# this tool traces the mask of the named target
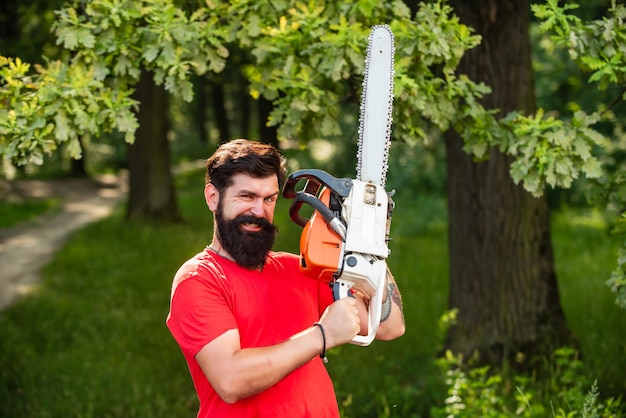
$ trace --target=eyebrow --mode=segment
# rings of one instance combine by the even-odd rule
[[[252,195],[258,197],[260,197],[259,194],[253,191],[245,189],[242,189],[237,192],[237,195],[247,194],[248,195]],[[280,195],[279,194],[279,191],[277,191],[273,193],[265,196],[263,196],[263,198],[267,198]]]

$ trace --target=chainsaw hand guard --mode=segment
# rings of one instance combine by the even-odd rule
[[[326,186],[342,197],[347,197],[352,186],[352,179],[348,178],[336,178],[323,170],[317,169],[301,169],[290,174],[283,189],[283,196],[286,198],[294,198],[296,193],[295,187],[300,180],[307,179],[307,184],[305,187],[305,192],[315,195],[319,192],[322,186]]]
[[[289,211],[290,217],[297,225],[304,227],[310,218],[304,217],[300,213],[304,203],[306,203],[313,207],[330,225],[337,216],[332,213],[329,206],[339,206],[340,202],[333,205],[329,202],[325,204],[320,201],[319,197],[323,188],[329,189],[337,196],[341,198],[347,197],[352,186],[352,180],[347,178],[336,178],[322,170],[316,169],[305,169],[296,171],[290,175],[283,189],[283,197],[294,199]],[[295,187],[303,179],[307,180],[303,189],[297,192]],[[345,225],[343,229],[342,239],[345,239]],[[335,209],[340,212],[340,206]]]

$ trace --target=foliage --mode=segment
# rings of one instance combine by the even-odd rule
[[[339,134],[338,110],[345,100],[355,100],[358,92],[358,82],[363,72],[362,57],[370,25],[387,21],[394,33],[396,50],[394,106],[394,138],[411,143],[425,139],[432,125],[442,132],[453,126],[465,139],[465,150],[479,159],[486,158],[489,149],[496,147],[515,158],[511,171],[513,179],[534,195],[540,196],[546,187],[570,187],[573,181],[581,175],[594,179],[602,175],[599,162],[592,150],[609,142],[592,126],[600,120],[601,114],[576,112],[571,121],[557,120],[542,109],[534,115],[522,115],[515,112],[497,120],[498,109],[484,109],[479,100],[491,91],[489,87],[472,81],[462,74],[456,74],[456,68],[465,51],[476,46],[481,40],[466,26],[461,24],[445,1],[422,3],[413,19],[401,3],[371,5],[370,18],[361,17],[362,2],[352,4],[318,5],[309,2],[308,6],[292,7],[283,1],[267,19],[257,16],[261,7],[248,4],[239,11],[237,22],[244,22],[248,15],[249,24],[241,23],[241,27],[259,27],[254,31],[241,31],[242,44],[253,44],[253,53],[257,59],[254,66],[248,70],[253,96],[263,95],[274,102],[275,108],[269,123],[278,125],[281,136],[306,140]],[[332,60],[323,51],[333,51]]]
[[[339,115],[344,102],[357,100],[363,72],[363,59],[369,31],[373,25],[387,22],[393,31],[396,45],[394,123],[394,136],[403,141],[414,142],[427,136],[427,127],[434,126],[443,132],[451,126],[461,132],[466,140],[466,150],[479,158],[485,158],[489,149],[495,146],[516,158],[512,173],[514,179],[535,195],[541,194],[546,184],[553,187],[568,187],[581,173],[593,179],[600,175],[599,165],[591,150],[605,139],[591,128],[600,115],[577,113],[569,123],[552,119],[542,111],[533,116],[510,114],[499,122],[496,118],[497,109],[483,109],[479,100],[491,91],[488,86],[477,84],[455,70],[465,51],[477,45],[481,39],[459,21],[445,0],[423,3],[413,18],[402,1],[317,2],[263,1],[208,2],[188,16],[171,2],[118,2],[110,0],[98,0],[81,7],[67,7],[59,11],[55,30],[57,42],[73,53],[70,62],[80,73],[92,75],[95,83],[106,81],[125,98],[144,67],[154,72],[157,83],[163,83],[170,92],[190,100],[192,93],[190,75],[223,70],[229,42],[251,52],[256,62],[247,69],[252,97],[262,95],[273,102],[274,109],[267,123],[278,126],[280,136],[307,142],[312,139],[340,134]],[[591,78],[606,83],[620,81],[618,57],[603,66],[594,54],[603,44],[596,43],[597,48],[579,53],[588,67],[596,70]],[[43,147],[45,135],[53,135],[50,129],[33,137],[23,137],[15,127],[2,132],[4,144],[25,142],[22,147],[42,148],[47,151],[66,138],[66,133],[58,134]],[[550,22],[570,22],[562,9],[554,8],[537,13],[547,21],[543,28],[551,29]],[[593,35],[601,29],[610,42],[621,40],[618,20],[610,20],[603,28],[594,28]],[[102,122],[125,132],[129,141],[136,126],[115,119]],[[65,125],[98,134],[92,126],[95,118]],[[5,147],[2,155],[13,158],[16,151]],[[57,122],[44,119],[44,125],[56,130]],[[127,102],[118,105],[128,111],[133,103]],[[23,163],[28,157],[24,151],[18,160]],[[60,131],[67,131],[61,120]],[[87,107],[87,116],[94,113]]]
[[[304,142],[341,133],[339,122],[340,109],[346,101],[356,101],[363,72],[363,58],[369,31],[372,25],[388,22],[394,32],[396,48],[394,122],[394,137],[410,143],[425,137],[429,124],[442,131],[453,127],[462,133],[466,141],[466,150],[479,158],[485,158],[488,149],[495,146],[517,158],[512,170],[513,178],[535,195],[541,194],[546,184],[553,187],[568,187],[581,173],[592,178],[600,176],[599,164],[591,152],[594,146],[603,145],[603,137],[591,128],[600,115],[577,113],[569,123],[552,119],[542,111],[533,116],[512,114],[499,121],[495,117],[497,109],[487,110],[480,105],[480,100],[490,89],[454,72],[465,51],[477,45],[481,39],[461,23],[444,0],[422,4],[413,18],[402,0],[381,3],[372,1],[309,3],[278,1],[207,2],[207,7],[197,9],[189,17],[171,2],[128,2],[120,4],[111,0],[98,0],[87,4],[84,8],[70,7],[59,10],[55,32],[59,43],[72,53],[71,64],[81,72],[89,72],[97,83],[110,79],[114,88],[124,96],[137,80],[142,66],[152,70],[158,83],[165,83],[167,90],[189,100],[192,94],[190,74],[223,70],[229,42],[251,51],[256,61],[247,69],[252,97],[263,95],[275,104],[268,123],[277,126],[282,137],[299,139]],[[603,84],[620,81],[617,57],[603,67],[593,54],[599,47],[579,53],[588,67],[596,70],[591,79],[599,79]],[[555,18],[546,11],[537,14],[548,22],[570,21],[562,16],[564,10],[552,8],[552,13],[562,13]],[[606,38],[614,35],[619,41],[618,21],[602,28]],[[25,141],[29,145],[34,140],[16,135],[4,138],[5,143]],[[135,126],[120,123],[109,126],[127,131],[130,140]],[[67,134],[58,134],[51,143],[63,141]],[[77,127],[95,133],[93,128],[76,123]],[[40,141],[52,132],[45,132],[36,138]],[[16,154],[8,149],[3,155],[12,157]],[[15,133],[8,128],[3,136]],[[45,123],[53,129],[56,123]]]
[[[516,114],[509,115],[503,122],[513,133],[515,140],[510,142],[505,151],[511,155],[518,157],[511,166],[511,176],[516,183],[523,179],[526,190],[540,191],[544,182],[553,187],[571,187],[572,182],[583,172],[588,178],[596,178],[600,176],[601,170],[599,161],[592,153],[594,147],[604,145],[607,139],[591,127],[599,119],[598,115],[588,115],[581,110],[574,114],[570,123],[566,123],[547,115],[540,108],[534,116],[524,116]]]
[[[263,95],[275,103],[269,123],[278,126],[280,136],[304,141],[341,133],[337,116],[344,101],[357,101],[364,68],[364,58],[371,26],[388,22],[394,34],[396,48],[394,106],[394,137],[411,143],[425,136],[424,127],[416,116],[424,115],[446,130],[461,95],[483,94],[484,87],[476,86],[465,78],[454,76],[454,70],[465,50],[476,45],[480,41],[465,25],[461,25],[445,3],[423,4],[413,20],[409,11],[402,1],[382,2],[363,1],[354,3],[328,3],[321,5],[314,3],[290,8],[285,4],[279,19],[272,14],[255,34],[252,52],[257,59],[255,65],[248,70],[253,96]],[[256,8],[251,1],[238,17],[254,20],[258,19],[253,12]],[[242,44],[252,42],[249,33],[244,32]],[[445,80],[436,74],[442,70]],[[332,51],[332,59],[328,59],[328,51]]]
[[[59,144],[68,143],[71,155],[76,158],[82,153],[78,137],[85,134],[96,134],[113,129],[132,135],[136,127],[136,121],[131,112],[133,104],[129,91],[117,90],[107,86],[102,81],[95,78],[92,70],[78,62],[70,66],[59,61],[49,62],[47,67],[36,66],[38,73],[29,75],[30,65],[18,59],[0,57],[0,141],[0,156],[4,159],[13,159],[18,165],[30,162],[41,164],[45,155],[56,149]]]
[[[396,101],[394,136],[409,143],[425,137],[426,124],[432,123],[443,131],[450,126],[473,126],[474,133],[481,131],[481,117],[486,113],[477,102],[489,89],[453,72],[465,51],[480,42],[467,26],[461,24],[445,1],[423,4],[413,19],[402,1],[380,3],[375,1],[307,3],[280,1],[260,1],[209,2],[188,17],[170,2],[118,2],[110,0],[97,0],[80,7],[66,7],[58,12],[58,21],[54,28],[58,43],[72,53],[70,61],[59,65],[68,66],[93,80],[92,91],[85,94],[97,96],[110,87],[127,101],[116,99],[118,117],[108,120],[99,120],[97,125],[126,132],[126,140],[131,140],[136,124],[131,112],[130,89],[137,80],[142,66],[154,72],[156,82],[164,82],[169,91],[187,99],[191,97],[190,74],[208,71],[220,71],[228,54],[225,44],[229,42],[251,51],[257,62],[247,70],[251,83],[251,94],[255,97],[262,95],[275,102],[269,123],[278,126],[281,136],[306,141],[340,133],[338,115],[345,101],[357,101],[363,70],[363,60],[369,31],[372,25],[388,22],[396,37],[395,93]],[[43,124],[48,130],[27,137],[13,125],[2,132],[0,154],[23,164],[30,156],[28,152],[17,153],[13,148],[34,149],[33,160],[41,163],[42,152],[49,152],[69,134],[73,144],[77,143],[74,136],[85,132],[99,134],[93,127],[99,107],[87,107],[81,120],[58,124],[62,134],[54,134],[58,122],[44,112],[44,118],[37,118],[21,109],[27,125]],[[22,98],[19,88],[9,96],[16,100]],[[72,90],[71,94],[80,99],[81,94]],[[42,104],[35,93],[33,100]],[[334,51],[330,60],[328,51]]]
[[[153,72],[156,84],[164,84],[167,90],[188,100],[192,97],[191,75],[223,70],[228,52],[222,44],[217,16],[208,9],[200,9],[188,17],[171,2],[97,0],[84,4],[77,2],[58,11],[54,30],[59,44],[72,54],[68,60],[49,62],[46,67],[37,66],[37,74],[29,74],[30,66],[19,59],[0,57],[0,156],[21,165],[30,162],[42,164],[44,155],[56,149],[58,145],[67,142],[72,157],[79,158],[81,150],[78,138],[86,133],[98,136],[101,132],[115,130],[124,134],[127,142],[133,141],[137,123],[134,113],[137,103],[131,98],[132,86],[138,81],[142,68]]]
[[[74,54],[71,62],[87,62],[94,68],[94,74],[99,80],[111,75],[119,82],[134,84],[139,79],[141,68],[153,71],[156,83],[165,85],[166,90],[189,101],[192,97],[192,84],[189,77],[194,74],[203,74],[208,71],[218,72],[223,69],[228,52],[223,45],[217,16],[208,9],[202,8],[187,16],[170,1],[127,1],[101,0],[87,3],[82,11],[73,7],[62,8],[58,13],[58,20],[55,30],[58,42]]]
[[[536,376],[513,375],[509,372],[497,373],[488,366],[480,367],[472,367],[464,364],[463,359],[456,357],[449,352],[439,361],[440,366],[447,376],[448,396],[443,407],[435,407],[432,411],[432,418],[455,417],[541,417],[548,416],[548,410],[554,418],[598,418],[602,417],[615,418],[626,416],[626,410],[620,398],[600,399],[597,381],[589,383],[581,362],[575,350],[565,347],[555,351],[552,359],[548,360],[549,376],[544,382],[539,382]],[[544,391],[539,390],[543,385]]]
[[[626,66],[623,61],[626,53],[626,30],[623,24],[626,17],[626,9],[623,4],[617,5],[615,0],[611,1],[610,16],[587,23],[568,12],[579,7],[575,4],[565,4],[561,8],[556,0],[548,0],[545,5],[533,5],[533,9],[538,17],[543,19],[541,26],[544,31],[553,31],[555,40],[568,50],[571,58],[586,72],[592,72],[589,82],[598,82],[598,88],[602,90],[613,84],[623,85],[625,81]]]
[[[604,90],[613,85],[624,86],[626,79],[626,26],[624,25],[626,17],[626,7],[612,0],[608,17],[586,23],[569,12],[578,6],[574,4],[566,4],[561,7],[556,0],[548,0],[545,5],[534,5],[533,9],[536,15],[543,19],[542,30],[549,31],[556,43],[568,51],[571,59],[586,73],[590,73],[589,83],[597,83],[597,89]],[[625,171],[619,166],[614,173],[605,173],[597,183],[598,187],[593,193],[594,201],[622,208],[626,199],[623,190]],[[617,295],[616,303],[626,309],[626,238],[619,251],[618,264],[607,283]],[[602,118],[614,121],[611,109],[611,103],[606,107],[598,109],[593,118],[594,122]],[[609,141],[598,132],[591,130],[588,123],[584,132],[595,134],[595,142],[599,145],[611,146]],[[626,237],[626,218],[623,214],[618,220],[614,232]],[[621,100],[626,100],[626,88],[622,87],[619,97],[615,98],[613,104]]]

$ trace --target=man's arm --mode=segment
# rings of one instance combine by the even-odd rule
[[[402,336],[405,332],[405,322],[403,312],[403,308],[401,296],[399,289],[392,274],[388,268],[387,273],[387,284],[383,300],[383,305],[380,324],[376,334],[376,339],[383,340],[391,340]]]
[[[220,397],[227,403],[232,403],[266,390],[277,383],[294,370],[303,365],[321,353],[323,349],[323,340],[320,328],[313,325],[307,329],[276,345],[264,347],[241,349],[238,329],[231,329],[204,346],[195,357],[210,383]],[[344,344],[355,336],[360,328],[359,314],[354,298],[345,298],[330,305],[319,320],[325,330],[326,350]]]

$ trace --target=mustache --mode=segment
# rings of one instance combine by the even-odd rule
[[[232,220],[233,224],[238,227],[244,224],[250,224],[258,226],[264,229],[273,229],[275,226],[264,218],[260,218],[250,215],[239,215]]]

